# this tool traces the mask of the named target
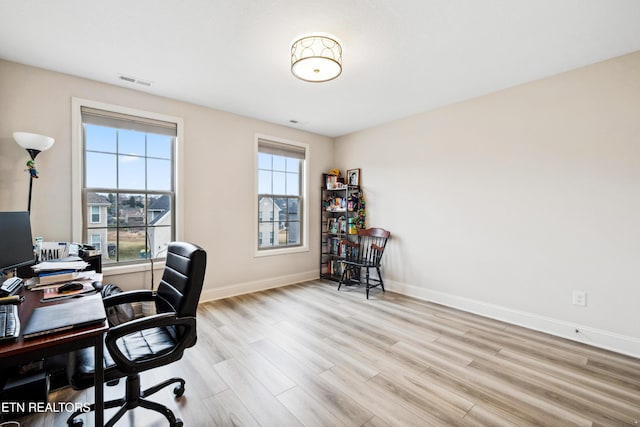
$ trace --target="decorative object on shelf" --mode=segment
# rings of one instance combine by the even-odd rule
[[[321,34],[313,34],[298,37],[298,39],[291,44],[291,72],[298,78],[304,81],[311,82],[324,82],[332,80],[338,77],[342,71],[342,47],[335,37]]]
[[[356,169],[347,170],[347,181],[348,185],[360,186],[360,168]]]
[[[45,151],[51,148],[55,142],[54,138],[38,134],[26,132],[14,132],[13,135],[15,141],[29,153],[31,160],[27,161],[27,170],[30,175],[30,179],[28,201],[28,210],[30,213],[31,204],[33,181],[34,178],[39,178],[35,164],[35,159],[41,151]]]
[[[323,174],[323,179],[325,188],[333,190],[334,189],[341,189],[345,187],[344,178],[340,176],[340,171],[337,169],[331,169],[328,174]]]
[[[365,198],[363,192],[358,192],[357,195],[358,205],[356,211],[357,209],[356,226],[357,229],[366,229],[366,203]]]

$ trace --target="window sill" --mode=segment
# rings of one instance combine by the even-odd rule
[[[141,263],[135,264],[125,265],[103,266],[103,275],[108,276],[114,276],[134,273],[150,271],[151,269],[151,264],[147,262],[145,263]],[[164,269],[165,265],[165,261],[154,261],[154,270]]]
[[[284,248],[280,249],[276,249],[254,250],[254,257],[258,258],[259,257],[263,257],[270,256],[291,254],[295,253],[308,252],[309,250],[308,246],[297,246],[299,247]]]

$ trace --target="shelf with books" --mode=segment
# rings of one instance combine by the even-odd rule
[[[345,240],[355,241],[359,229],[365,227],[365,204],[361,186],[344,184],[337,188],[331,188],[323,187],[321,193],[321,230],[320,277],[331,280],[339,281],[342,273],[342,264],[341,260],[344,256],[344,247],[339,243]]]

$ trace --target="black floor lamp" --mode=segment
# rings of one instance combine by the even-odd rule
[[[25,132],[14,132],[13,135],[15,141],[29,153],[31,160],[27,161],[26,165],[30,174],[30,179],[28,201],[28,210],[30,213],[33,182],[33,179],[39,178],[35,166],[35,159],[40,152],[47,150],[52,147],[55,141],[54,138],[38,134]]]

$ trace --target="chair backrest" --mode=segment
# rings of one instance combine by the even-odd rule
[[[162,278],[157,290],[158,297],[156,306],[158,313],[171,312],[176,312],[178,317],[195,316],[202,289],[206,265],[206,252],[198,246],[190,243],[182,242],[171,242],[168,247],[166,263]]]
[[[381,228],[370,228],[358,230],[358,247],[351,256],[361,263],[378,266],[379,265],[388,240],[390,236],[390,232]]]

